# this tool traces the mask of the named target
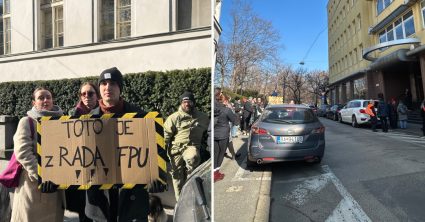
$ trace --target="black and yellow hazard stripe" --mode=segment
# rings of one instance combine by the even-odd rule
[[[98,118],[102,119],[119,118],[131,119],[132,118],[149,118],[154,119],[155,123],[156,139],[158,158],[157,159],[158,163],[159,179],[163,184],[166,184],[167,178],[166,155],[164,140],[164,133],[163,126],[164,122],[162,116],[157,112],[149,112],[145,113],[136,113],[114,114],[102,114],[104,115],[89,114],[77,116],[67,116],[53,117],[49,116],[43,117],[37,119],[37,153],[38,167],[39,185],[42,181],[41,163],[42,142],[41,131],[41,122],[51,120],[60,120],[81,119]],[[82,185],[72,185],[60,184],[58,188],[60,189],[77,190],[102,189],[101,190],[113,189],[112,188],[132,189],[139,186],[146,186],[144,185],[126,183],[128,184],[112,184],[92,185],[88,184]]]

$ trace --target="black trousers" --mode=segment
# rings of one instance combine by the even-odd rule
[[[370,118],[371,127],[373,131],[376,131],[377,119],[377,118],[378,117],[374,116]]]
[[[383,132],[387,132],[388,131],[388,127],[387,118],[386,116],[381,116],[380,119],[381,125],[381,129],[382,127]]]
[[[243,127],[245,131],[249,131],[250,129],[250,124],[251,114],[247,115],[249,116],[245,116],[244,115],[243,120],[244,127]]]
[[[229,141],[229,138],[225,138],[227,139],[219,140],[214,140],[214,163],[213,165],[214,169],[220,167],[223,161],[226,149],[227,149]]]

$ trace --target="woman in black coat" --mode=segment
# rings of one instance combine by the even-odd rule
[[[219,170],[224,158],[225,152],[229,144],[230,128],[229,122],[233,123],[234,125],[238,125],[238,121],[237,117],[230,108],[226,107],[223,103],[225,96],[223,95],[218,95],[215,101],[214,108],[214,161],[213,165],[214,169],[214,182],[224,179],[224,174],[219,172]]]

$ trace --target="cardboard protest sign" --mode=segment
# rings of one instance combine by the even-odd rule
[[[283,104],[283,97],[271,96],[269,96],[268,99],[268,104],[272,105],[279,104]]]
[[[78,189],[87,189],[94,185],[104,185],[102,189],[107,189],[116,183],[130,188],[136,184],[148,184],[154,179],[166,180],[165,152],[163,138],[163,118],[155,118],[159,113],[151,112],[141,118],[140,114],[132,113],[119,116],[111,114],[107,114],[100,116],[85,115],[78,117],[63,116],[59,118],[47,117],[42,117],[37,125],[38,141],[37,152],[39,156],[39,167],[38,172],[42,181],[50,180],[65,189],[71,186],[79,186]]]

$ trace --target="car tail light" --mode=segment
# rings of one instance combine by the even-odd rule
[[[264,135],[268,134],[267,130],[264,129],[256,126],[252,126],[251,129],[251,133],[254,134],[260,135]]]
[[[267,157],[263,158],[263,161],[273,161],[277,158],[271,157]]]
[[[360,109],[359,111],[360,113],[364,113],[365,114],[366,113],[364,109]]]
[[[313,134],[320,134],[325,132],[325,127],[322,126],[322,127],[317,128],[312,131]]]

